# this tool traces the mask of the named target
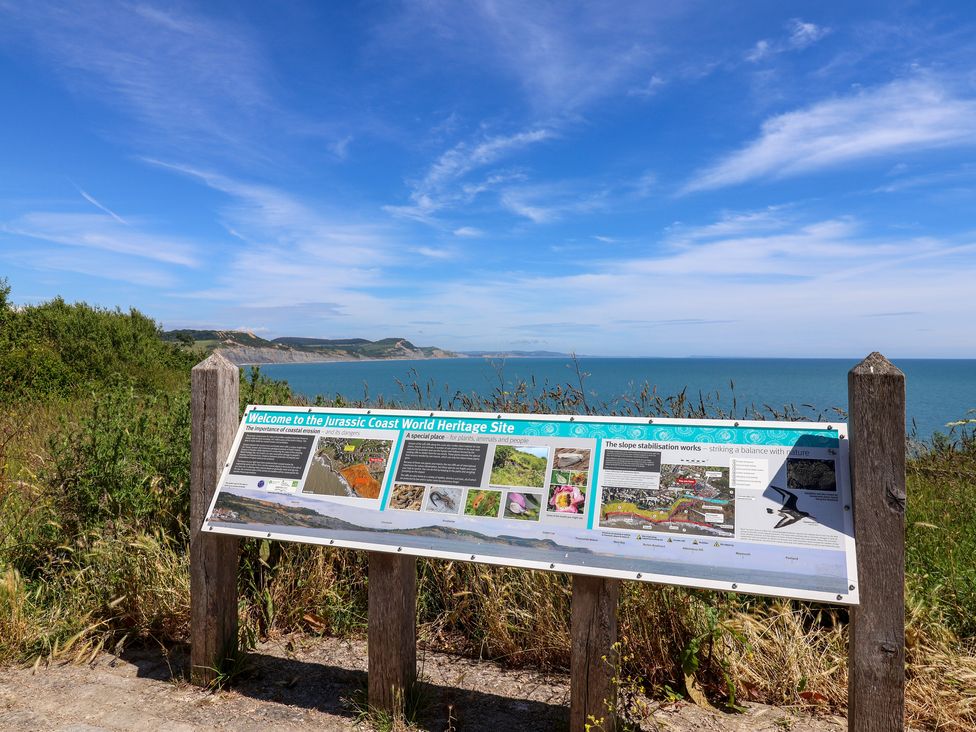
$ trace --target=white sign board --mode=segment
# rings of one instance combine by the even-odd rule
[[[479,562],[849,604],[858,602],[846,424],[655,419],[249,406],[244,416],[203,528],[213,532]]]

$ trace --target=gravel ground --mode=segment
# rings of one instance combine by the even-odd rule
[[[230,690],[211,693],[190,686],[184,680],[185,658],[179,653],[168,656],[153,649],[130,650],[121,657],[101,653],[90,665],[50,665],[33,669],[11,668],[0,670],[0,729],[15,732],[58,730],[64,732],[102,732],[108,730],[166,730],[174,732],[201,730],[334,730],[369,729],[359,714],[366,687],[366,642],[301,638],[262,644],[250,656],[246,671]],[[425,687],[415,727],[425,730],[566,730],[568,726],[568,678],[563,674],[547,674],[532,670],[509,670],[492,663],[427,652],[422,658]],[[683,703],[649,704],[654,711],[639,723],[642,730],[703,730],[823,732],[844,729],[845,721],[837,717],[812,717],[790,710],[750,704],[744,714],[726,715]]]

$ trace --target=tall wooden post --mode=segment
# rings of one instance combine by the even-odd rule
[[[571,677],[570,732],[584,732],[588,723],[592,729],[610,732],[616,729],[616,690],[613,678],[616,664],[617,614],[620,580],[583,575],[573,575],[571,622]]]
[[[191,370],[191,403],[192,421],[191,444],[190,549],[191,577],[191,682],[200,685],[211,685],[226,658],[237,651],[237,596],[238,542],[236,537],[203,533],[201,527],[234,440],[239,418],[239,369],[216,351]]]
[[[875,732],[904,729],[905,663],[905,609],[904,602],[906,477],[905,470],[905,378],[903,373],[876,351],[848,372],[851,472],[860,604],[851,611],[849,650],[848,724],[851,732]]]
[[[417,562],[414,556],[370,551],[368,583],[368,701],[371,708],[395,714],[402,713],[406,698],[416,681],[416,622]]]

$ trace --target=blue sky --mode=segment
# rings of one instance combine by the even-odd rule
[[[609,355],[859,356],[876,349],[894,357],[976,357],[972,324],[976,313],[976,7],[967,2],[789,3],[612,2],[128,3],[54,4],[0,0],[0,275],[9,278],[15,302],[34,303],[59,295],[105,306],[138,307],[166,327],[241,328],[264,336],[401,337],[453,349],[547,349]]]

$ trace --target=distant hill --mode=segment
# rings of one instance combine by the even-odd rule
[[[458,357],[458,354],[435,347],[418,347],[405,338],[389,338],[373,341],[361,338],[331,339],[300,337],[284,337],[268,340],[247,331],[178,329],[162,333],[163,341],[180,343],[203,354],[219,349],[229,360],[240,365],[371,359],[418,359]]]
[[[540,350],[532,351],[512,350],[510,351],[466,351],[460,352],[461,355],[470,357],[491,358],[569,358],[570,354],[559,352]]]

